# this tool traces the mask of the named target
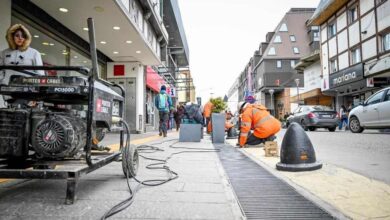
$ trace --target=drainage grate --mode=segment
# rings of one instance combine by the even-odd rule
[[[291,186],[274,176],[235,148],[229,145],[225,145],[220,148],[219,157],[232,185],[247,219],[334,219],[333,217],[316,205],[295,191]]]

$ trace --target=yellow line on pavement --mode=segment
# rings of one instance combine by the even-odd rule
[[[162,139],[162,137],[158,135],[154,135],[154,136],[147,137],[134,140],[132,140],[131,139],[130,144],[137,145],[145,144],[145,143],[153,141],[160,139]],[[109,148],[111,148],[111,151],[118,151],[119,149],[119,143],[115,144],[108,145]]]

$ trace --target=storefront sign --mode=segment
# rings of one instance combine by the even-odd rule
[[[363,79],[363,64],[360,64],[356,65],[346,69],[330,75],[330,81],[329,79],[330,88],[334,88],[357,81],[361,79]]]

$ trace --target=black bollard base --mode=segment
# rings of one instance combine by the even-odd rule
[[[311,171],[315,170],[323,168],[322,167],[322,163],[315,162],[313,163],[292,164],[284,164],[280,162],[276,164],[276,169],[282,171],[298,172],[301,171]]]

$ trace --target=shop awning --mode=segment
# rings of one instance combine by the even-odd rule
[[[146,70],[146,83],[147,87],[156,92],[159,92],[162,85],[166,85],[167,84],[163,78],[152,68],[149,65]]]
[[[58,21],[85,40],[89,42],[87,27],[87,18],[90,17],[94,18],[97,49],[114,61],[120,62],[131,61],[136,61],[140,62],[144,65],[160,65],[161,61],[156,51],[156,46],[150,43],[143,33],[144,32],[129,10],[129,5],[125,5],[122,0],[68,0],[64,1],[32,0],[32,2]],[[66,9],[66,12],[60,11],[61,8]]]

